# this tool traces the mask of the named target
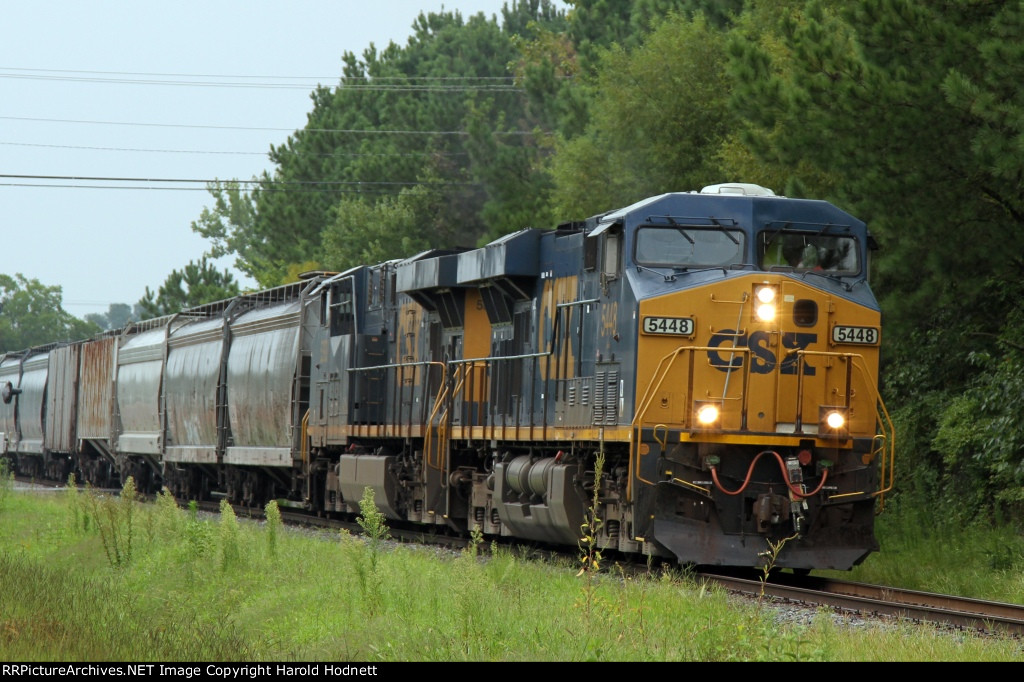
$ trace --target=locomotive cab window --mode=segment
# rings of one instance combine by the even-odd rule
[[[329,292],[328,316],[331,336],[336,336],[344,334],[350,334],[354,332],[355,325],[352,288],[352,281],[349,277],[331,285]]]
[[[691,226],[652,226],[639,228],[636,235],[635,262],[641,265],[685,268],[726,266],[743,262],[745,236],[743,231]]]
[[[618,276],[620,267],[622,236],[619,232],[609,232],[604,235],[604,247],[602,271],[606,279],[614,279]]]
[[[381,308],[387,296],[387,272],[385,265],[370,269],[367,279],[367,309],[374,310]]]
[[[769,270],[776,268],[792,268],[798,271],[825,271],[841,275],[857,275],[861,270],[856,239],[852,237],[785,230],[763,231],[758,237],[758,258],[762,269]]]

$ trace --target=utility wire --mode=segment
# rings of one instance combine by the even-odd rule
[[[199,191],[206,191],[204,187],[192,186],[181,187],[163,186],[63,184],[23,183],[8,183],[0,182],[0,187],[13,187],[59,189],[107,189],[141,191],[180,191],[184,192]],[[273,187],[260,187],[260,192],[265,194],[276,193],[305,194],[323,193],[357,195],[388,195],[394,193],[383,189],[374,189],[365,187],[356,189],[338,188],[319,188]],[[407,185],[426,185],[430,187],[438,187],[444,185],[452,185],[470,188],[479,187],[468,183],[426,183],[414,182]]]
[[[481,183],[467,182],[380,181],[269,181],[256,179],[248,180],[217,180],[182,178],[144,178],[124,177],[0,174],[0,179],[56,181],[51,182],[0,182],[0,186],[49,188],[158,190],[189,191],[207,191],[210,185],[228,185],[233,184],[249,186],[250,190],[268,193],[279,192],[332,192],[369,194],[374,193],[386,194],[395,188],[422,186],[430,188],[441,187],[481,187]],[[137,183],[130,185],[120,185],[108,184],[119,182]],[[80,184],[86,182],[98,182],[107,184]],[[57,181],[77,183],[71,184],[56,184]],[[178,187],[172,185],[204,185]],[[144,183],[155,183],[148,186],[139,186]]]
[[[133,76],[187,78],[263,78],[267,79],[292,80],[304,79],[309,80],[328,80],[339,76],[291,76],[269,75],[221,74],[200,74],[176,73],[113,71],[76,70],[66,69],[50,69],[0,66],[0,71],[34,72],[45,73],[72,74],[100,74],[106,76]],[[430,76],[401,75],[397,76],[341,76],[347,80],[384,81],[406,81],[410,80],[425,81],[466,81],[470,80],[491,81],[511,81],[515,78],[511,76]],[[0,76],[7,75],[0,72]]]
[[[0,174],[0,178],[43,180],[132,182],[185,183],[220,183],[229,182],[260,185],[267,182],[259,179],[247,180],[231,180],[179,178],[150,178],[48,175]],[[416,181],[321,181],[312,180],[308,181],[270,181],[270,183],[283,186],[292,185],[300,186],[309,185],[397,185],[420,184],[477,184],[475,183],[424,183]]]
[[[253,88],[276,89],[299,89],[308,90],[323,86],[322,81],[337,81],[335,88],[342,89],[380,91],[416,91],[435,92],[458,91],[498,91],[521,92],[525,89],[515,85],[515,78],[511,76],[465,76],[443,77],[399,76],[338,77],[316,78],[317,82],[244,82],[217,80],[180,80],[181,78],[222,79],[272,79],[280,81],[310,79],[314,77],[181,74],[87,71],[0,67],[0,78],[14,79],[62,81],[138,85],[160,85],[200,87]],[[20,73],[2,73],[15,70]],[[96,74],[92,75],[74,75],[70,74]],[[115,76],[133,76],[125,78]]]
[[[255,127],[249,126],[229,126],[128,122],[41,118],[33,117],[0,116],[0,120],[11,120],[41,122],[48,122],[105,125],[163,127],[232,130],[245,130],[287,132],[297,132],[296,128]],[[306,132],[355,134],[425,135],[445,135],[466,136],[470,134],[466,131],[427,131],[405,130],[343,129],[302,128],[301,131]],[[534,131],[497,131],[492,134],[503,136],[521,136],[534,135]]]
[[[267,156],[270,152],[235,151],[215,150],[187,150],[107,147],[14,142],[0,141],[0,145],[33,147],[38,148],[73,149],[79,150],[156,153],[202,154],[237,155],[252,155]],[[299,152],[291,150],[276,150],[278,154],[300,155],[307,157],[343,158],[356,157],[409,157],[432,156],[466,156],[468,152],[419,152],[397,153],[317,153]]]
[[[95,83],[109,83],[145,85],[163,85],[197,87],[244,88],[255,89],[297,89],[308,91],[323,84],[318,83],[314,86],[295,84],[256,84],[217,82],[134,81],[115,80],[98,78],[33,77],[32,80],[53,80]],[[370,84],[350,84],[342,83],[333,87],[343,90],[402,92],[443,92],[476,91],[525,92],[525,88],[509,85],[435,86],[410,84],[404,85]],[[0,74],[0,78],[27,78],[24,76],[16,76]]]

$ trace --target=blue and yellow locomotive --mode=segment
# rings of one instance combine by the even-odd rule
[[[3,451],[24,469],[79,472],[85,479],[130,475],[151,489],[165,486],[186,500],[220,493],[236,504],[259,505],[272,498],[322,514],[355,514],[368,488],[379,510],[393,521],[563,545],[578,544],[587,521],[599,548],[711,566],[787,567],[797,571],[852,568],[875,550],[874,517],[893,480],[892,430],[877,389],[881,315],[867,280],[871,239],[864,223],[824,201],[783,198],[755,185],[728,184],[656,197],[555,230],[523,229],[477,249],[439,250],[338,273],[311,273],[301,282],[222,301],[81,342],[0,357],[0,379],[7,382],[0,418]],[[62,425],[62,446],[20,436],[18,403],[32,406],[31,434],[49,434],[47,423]]]
[[[464,253],[434,252],[345,273],[324,282],[320,338],[312,378],[308,428],[312,457],[327,477],[325,509],[349,510],[367,484],[392,518],[563,544],[576,543],[596,498],[601,547],[664,556],[703,565],[761,566],[769,544],[782,547],[772,559],[777,567],[850,569],[878,547],[872,531],[880,497],[892,483],[892,434],[876,386],[881,332],[879,308],[867,283],[870,237],[863,223],[826,202],[783,198],[755,185],[733,184],[655,197],[554,231],[524,230]]]

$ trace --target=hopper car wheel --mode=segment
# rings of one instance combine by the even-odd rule
[[[259,507],[263,506],[266,495],[267,484],[258,472],[244,472],[243,477],[241,502],[245,507]]]

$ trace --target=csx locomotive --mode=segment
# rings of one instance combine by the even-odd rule
[[[753,184],[726,184],[648,198],[630,206],[550,230],[524,229],[474,249],[439,250],[337,273],[311,273],[296,283],[213,303],[88,339],[5,354],[0,362],[2,450],[23,473],[115,485],[133,476],[140,489],[167,488],[182,500],[223,496],[233,503],[256,506],[273,499],[323,515],[357,513],[365,489],[372,489],[377,508],[393,521],[561,545],[578,544],[588,519],[598,548],[704,566],[763,567],[770,554],[774,568],[850,570],[878,548],[873,521],[893,478],[892,428],[877,389],[881,328],[879,307],[868,284],[869,254],[874,245],[864,223],[825,201],[786,198]]]

